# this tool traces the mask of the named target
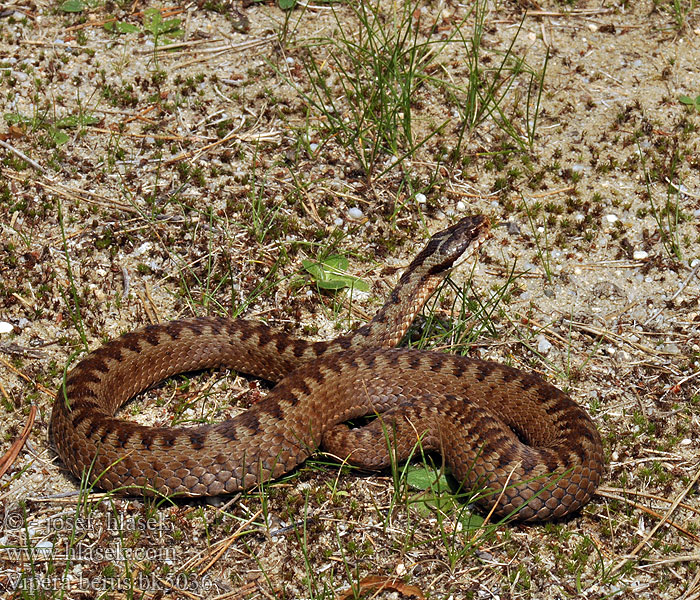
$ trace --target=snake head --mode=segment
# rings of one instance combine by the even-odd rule
[[[426,270],[428,274],[433,275],[442,273],[457,266],[476,253],[480,245],[488,236],[490,229],[490,221],[485,215],[472,215],[462,219],[450,227],[435,234],[429,241],[425,248],[416,257],[407,270],[408,272],[420,268]]]

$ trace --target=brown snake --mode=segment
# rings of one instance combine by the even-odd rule
[[[206,317],[175,321],[129,333],[95,350],[67,374],[54,406],[49,429],[59,455],[73,474],[107,490],[140,494],[215,495],[247,489],[292,470],[320,447],[356,465],[374,469],[407,457],[419,441],[423,449],[440,451],[458,481],[490,491],[476,502],[488,510],[498,501],[494,514],[524,520],[555,519],[578,509],[590,499],[602,477],[604,461],[600,437],[590,417],[572,399],[537,376],[496,363],[436,352],[392,348],[400,341],[419,309],[453,266],[475,251],[490,229],[485,216],[468,217],[432,237],[421,253],[416,256],[385,304],[369,324],[329,342],[308,342],[257,322]],[[265,399],[233,419],[217,424],[186,428],[146,427],[113,416],[131,397],[173,374],[222,366],[279,382]],[[366,415],[381,415],[367,426],[351,430],[342,423]]]

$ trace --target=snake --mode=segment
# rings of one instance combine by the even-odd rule
[[[149,326],[114,339],[91,352],[62,377],[49,424],[49,437],[68,471],[91,486],[124,495],[215,496],[244,491],[287,474],[320,449],[363,469],[381,469],[406,459],[417,451],[439,453],[461,489],[476,490],[470,497],[477,508],[505,519],[535,521],[558,519],[578,510],[591,499],[603,475],[604,459],[600,435],[590,415],[569,396],[537,375],[502,364],[439,351],[396,348],[421,308],[453,268],[470,258],[490,234],[490,220],[484,215],[470,215],[432,236],[406,269],[386,301],[370,321],[351,332],[327,341],[307,341],[256,320],[210,316],[187,318]],[[152,427],[121,419],[116,412],[133,397],[175,374],[223,367],[276,383],[265,397],[234,418],[217,423],[185,427]],[[360,426],[347,426],[354,418]]]

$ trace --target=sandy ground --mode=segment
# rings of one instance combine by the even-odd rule
[[[360,593],[369,576],[396,583],[382,597],[466,598],[700,598],[700,461],[700,278],[700,112],[678,100],[700,94],[700,9],[687,2],[501,2],[487,5],[482,43],[484,76],[493,72],[516,35],[513,52],[540,74],[549,50],[537,121],[526,75],[517,77],[501,101],[512,135],[491,118],[460,135],[470,58],[455,32],[473,35],[473,5],[446,3],[411,6],[382,4],[381,29],[388,32],[410,14],[417,40],[443,41],[422,57],[426,78],[411,94],[412,140],[423,144],[401,160],[410,142],[401,128],[394,157],[386,150],[363,161],[364,146],[328,126],[334,113],[350,121],[358,101],[343,85],[372,77],[358,69],[343,73],[348,45],[331,45],[328,39],[364,40],[352,6],[313,5],[287,13],[268,3],[215,12],[216,6],[165,5],[162,20],[144,14],[147,5],[91,4],[74,13],[41,1],[0,6],[0,162],[0,428],[3,452],[19,437],[34,405],[38,410],[27,441],[2,481],[3,530],[0,534],[0,587],[29,597],[328,598]],[[201,314],[245,314],[307,337],[330,339],[372,316],[423,241],[464,213],[487,213],[496,227],[478,262],[459,268],[434,309],[436,317],[466,327],[431,344],[540,372],[587,408],[601,431],[609,464],[602,489],[578,515],[563,522],[536,526],[502,525],[481,535],[464,525],[464,505],[430,508],[387,473],[366,475],[340,470],[321,457],[266,490],[219,502],[157,503],[111,497],[89,503],[75,495],[79,482],[66,474],[46,438],[52,400],[65,366],[103,341],[148,323]],[[221,371],[172,382],[125,409],[128,418],[161,425],[224,420],[263,394],[266,387]],[[351,273],[370,283],[370,291],[351,298],[317,292],[301,260],[345,255]],[[312,102],[310,64],[316,64],[338,105],[325,116]]]

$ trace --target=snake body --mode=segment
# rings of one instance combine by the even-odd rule
[[[376,469],[406,458],[419,442],[423,449],[440,451],[459,482],[485,490],[476,503],[498,515],[529,521],[556,518],[577,510],[591,498],[602,476],[604,462],[600,436],[590,417],[569,397],[537,376],[499,364],[435,352],[392,348],[400,341],[418,310],[451,268],[476,250],[490,228],[487,218],[474,215],[433,236],[422,252],[417,255],[382,308],[367,325],[329,342],[312,342],[299,339],[255,321],[207,317],[174,321],[123,335],[92,352],[68,373],[58,392],[49,428],[60,458],[73,474],[101,488],[127,493],[197,496],[237,492],[278,477],[299,465],[319,447],[362,467]],[[133,396],[173,374],[223,366],[278,382],[265,399],[233,419],[212,425],[185,428],[145,427],[113,416]],[[367,426],[350,430],[342,423],[366,415],[380,415]]]

